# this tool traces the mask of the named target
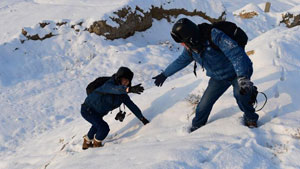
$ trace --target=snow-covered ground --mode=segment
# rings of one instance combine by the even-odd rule
[[[300,13],[300,0],[271,0],[271,12],[264,13],[264,2],[258,0],[252,1],[223,0],[205,1],[196,1],[162,0],[158,1],[118,0],[1,0],[0,5],[0,125],[0,169],[59,168],[192,168],[300,168],[299,158],[300,154],[300,88],[300,59],[299,55],[300,41],[300,26],[289,29],[279,24],[282,14],[287,12]],[[160,72],[181,53],[182,47],[174,43],[169,34],[172,24],[163,19],[160,21],[154,20],[151,28],[144,32],[139,32],[129,38],[110,41],[102,37],[81,30],[96,20],[107,18],[114,11],[126,5],[133,6],[138,5],[145,9],[152,5],[159,6],[165,2],[168,8],[200,9],[215,17],[221,16],[222,9],[226,10],[227,20],[234,21],[246,31],[250,40],[245,50],[254,50],[254,55],[250,56],[254,65],[254,74],[252,79],[261,91],[266,93],[269,100],[264,109],[260,111],[259,128],[249,129],[241,124],[242,113],[237,106],[233,97],[231,88],[220,98],[213,109],[207,125],[190,134],[186,131],[193,117],[193,107],[187,99],[191,96],[201,96],[207,85],[208,79],[199,67],[197,79],[192,72],[192,65],[168,79],[162,88],[154,87],[152,77]],[[113,120],[117,110],[105,117],[111,130],[104,147],[100,149],[81,150],[82,137],[91,126],[80,116],[80,106],[85,98],[85,86],[97,76],[113,74],[121,66],[129,66],[135,73],[133,84],[142,82],[146,89],[142,95],[130,95],[143,112],[152,122],[144,126],[130,113],[122,123]],[[57,36],[41,41],[26,41],[22,44],[19,40],[25,37],[21,34],[22,27],[34,33],[46,34],[42,32],[58,27],[54,24],[61,21],[69,22],[55,31]],[[241,11],[254,11],[259,14],[250,19],[242,19],[237,16]],[[83,22],[83,26],[76,26],[82,31],[77,32],[70,28],[72,24]],[[43,21],[51,23],[41,30],[38,24]],[[188,17],[197,22],[205,21],[198,17]],[[263,98],[260,94],[258,107],[263,103]]]

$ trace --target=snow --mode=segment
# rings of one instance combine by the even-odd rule
[[[283,24],[279,24],[282,14],[289,12],[299,14],[300,0],[272,0],[270,13],[263,13],[264,5],[261,1],[245,1],[227,0],[201,1],[189,0],[184,2],[177,0],[146,1],[130,0],[117,1],[73,0],[1,0],[0,5],[1,26],[0,31],[0,147],[0,169],[54,168],[206,168],[300,168],[299,156],[300,152],[300,107],[298,103],[300,99],[300,60],[299,56],[300,38],[300,26],[288,29]],[[169,33],[172,25],[165,20],[153,20],[153,27],[143,32],[138,32],[132,37],[111,41],[83,30],[97,20],[113,16],[112,12],[128,5],[134,9],[136,4],[146,11],[152,6],[162,6],[167,9],[179,8],[203,10],[210,16],[217,17],[226,9],[227,20],[234,21],[248,33],[250,39],[245,51],[254,50],[254,55],[250,56],[254,66],[253,81],[259,90],[267,94],[268,102],[264,109],[260,111],[259,128],[250,129],[242,125],[241,120],[242,113],[235,102],[231,88],[218,100],[212,111],[207,125],[190,134],[187,131],[193,117],[194,106],[187,99],[193,95],[201,97],[207,85],[208,77],[198,68],[198,78],[194,77],[192,64],[168,79],[162,87],[155,87],[151,78],[159,73],[181,53],[182,47],[172,40]],[[144,114],[151,122],[144,127],[127,108],[128,115],[122,123],[114,120],[117,110],[105,117],[111,129],[103,148],[81,150],[82,137],[88,130],[90,126],[80,115],[80,106],[86,96],[85,89],[88,83],[99,76],[113,74],[121,66],[129,66],[135,73],[133,84],[142,83],[146,89],[142,95],[131,95],[135,103],[140,107]],[[21,34],[22,27],[31,35],[37,34],[42,37],[52,31],[57,36],[41,41],[19,41],[27,39]],[[233,15],[242,10],[250,11],[254,10],[260,14],[251,19],[242,19]],[[201,17],[187,17],[196,22],[205,22]],[[260,94],[258,98],[260,108],[265,98]],[[77,32],[70,26],[82,22],[82,26],[76,25]],[[43,28],[38,25],[43,22],[51,23]],[[57,26],[56,22],[66,22],[65,26]]]
[[[253,11],[259,14],[263,13],[263,10],[259,8],[259,6],[255,4],[251,3],[249,4],[248,4],[242,8],[232,13],[239,15],[237,14],[248,12],[253,12]]]

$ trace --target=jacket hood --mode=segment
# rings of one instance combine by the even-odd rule
[[[129,68],[125,67],[120,67],[116,73],[114,75],[116,81],[120,84],[121,80],[120,82],[121,78],[125,78],[129,80],[130,82],[129,86],[131,86],[131,82],[133,78],[134,74]]]

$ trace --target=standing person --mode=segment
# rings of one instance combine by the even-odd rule
[[[128,95],[128,93],[132,93],[141,94],[145,89],[139,84],[131,87],[131,82],[133,78],[134,74],[129,68],[125,67],[120,67],[118,71],[101,86],[96,89],[88,95],[81,107],[81,114],[84,119],[88,121],[92,125],[90,129],[87,134],[83,138],[83,144],[82,149],[86,149],[90,147],[103,147],[102,142],[106,137],[110,131],[109,126],[103,119],[103,117],[116,108],[117,108],[123,103],[130,109],[141,122],[145,125],[149,122],[143,115],[140,109],[133,102]]]
[[[171,33],[172,38],[178,43],[181,43],[184,47],[182,54],[165,69],[162,73],[157,76],[153,77],[156,86],[162,86],[167,77],[171,76],[185,67],[194,61],[202,65],[202,68],[206,69],[206,73],[210,78],[208,85],[196,109],[196,114],[192,122],[192,126],[190,130],[191,133],[207,123],[208,118],[214,104],[221,95],[232,85],[233,87],[234,96],[240,109],[244,112],[244,124],[250,128],[257,127],[257,121],[259,117],[252,105],[256,99],[257,89],[253,84],[250,79],[253,72],[252,62],[251,61],[245,52],[244,48],[238,42],[222,31],[210,25],[205,23],[197,25],[185,17],[176,22],[173,26]],[[240,28],[236,27],[233,36],[237,35],[243,38],[246,38],[245,46],[247,42],[247,36]]]

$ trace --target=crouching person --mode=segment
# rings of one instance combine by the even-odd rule
[[[120,67],[118,71],[102,85],[94,90],[91,94],[88,95],[81,107],[81,114],[84,119],[88,121],[92,125],[88,133],[84,137],[82,149],[86,149],[92,147],[101,147],[103,146],[102,142],[107,136],[110,130],[108,125],[103,119],[103,117],[116,108],[120,107],[123,102],[145,126],[149,122],[143,115],[141,111],[128,95],[128,93],[132,93],[141,94],[145,89],[139,84],[131,87],[131,82],[133,78],[134,74],[129,68],[125,67]]]

